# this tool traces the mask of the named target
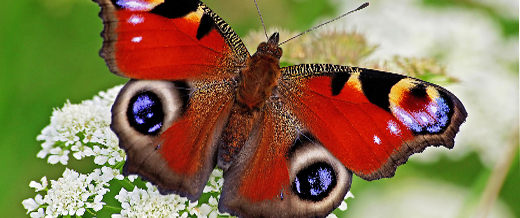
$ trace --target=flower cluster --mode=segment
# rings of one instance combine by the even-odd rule
[[[29,186],[35,189],[36,192],[45,191],[48,193],[44,196],[39,194],[34,198],[25,199],[22,203],[27,210],[31,217],[47,217],[70,216],[74,215],[79,216],[83,216],[86,210],[90,210],[98,211],[103,208],[104,202],[101,201],[103,197],[108,191],[109,181],[115,178],[122,180],[123,176],[119,175],[119,171],[106,167],[100,169],[96,169],[93,173],[86,175],[67,168],[64,172],[61,178],[55,181],[51,179],[51,186],[49,189],[47,179],[44,175],[40,183],[32,181]]]
[[[163,218],[172,217],[187,217],[191,216],[200,217],[216,217],[219,215],[229,216],[229,214],[225,214],[218,212],[217,206],[218,204],[217,198],[211,195],[207,203],[195,201],[196,202],[189,202],[187,198],[172,194],[168,195],[161,195],[155,186],[150,183],[146,183],[146,190],[136,187],[132,191],[128,191],[125,189],[121,189],[119,193],[115,198],[121,203],[122,209],[120,213],[112,215],[113,218],[134,217],[159,217]],[[220,192],[222,185],[215,183],[215,187],[208,184],[208,186],[204,189],[204,193],[216,193]],[[222,171],[215,169],[212,174],[210,181],[223,180],[221,177]],[[216,177],[215,175],[220,175],[220,177]]]
[[[42,130],[41,134],[37,136],[37,141],[43,141],[42,145],[42,149],[36,156],[42,158],[48,157],[48,163],[53,164],[60,163],[64,165],[68,164],[69,155],[72,151],[72,156],[79,160],[85,157],[95,156],[94,162],[99,165],[103,165],[108,162],[108,164],[113,165],[123,161],[125,157],[124,151],[118,147],[118,140],[114,133],[110,130],[111,114],[111,106],[122,86],[117,86],[105,92],[101,92],[91,100],[86,100],[78,104],[72,104],[67,101],[62,109],[54,109],[51,119],[51,123]]]

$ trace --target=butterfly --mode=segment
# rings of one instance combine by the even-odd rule
[[[393,176],[397,167],[406,162],[409,156],[422,151],[429,146],[453,147],[455,136],[468,114],[458,98],[442,87],[410,77],[372,69],[328,64],[308,64],[280,67],[282,49],[278,46],[279,34],[275,33],[259,45],[256,52],[251,56],[240,38],[227,23],[199,0],[93,0],[100,5],[104,29],[101,35],[104,39],[100,54],[113,74],[130,78],[117,97],[112,109],[112,130],[118,135],[120,146],[127,152],[124,174],[137,174],[156,185],[162,194],[175,193],[194,201],[200,197],[214,167],[223,169],[224,182],[218,209],[240,217],[323,217],[339,206],[350,188],[353,174],[367,180],[374,180]]]

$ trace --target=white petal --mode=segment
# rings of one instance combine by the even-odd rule
[[[342,211],[348,210],[347,209],[347,203],[344,201],[343,200],[338,208]]]
[[[217,218],[218,214],[216,211],[212,211],[209,215],[208,218]]]
[[[213,209],[212,207],[206,204],[202,204],[199,208],[201,215],[207,216]]]
[[[28,210],[27,213],[27,214],[32,211],[39,207],[39,205],[33,198],[29,198],[24,200],[23,199],[22,203],[25,209]]]
[[[36,212],[31,212],[30,215],[31,218],[41,218],[45,216],[44,210],[43,208],[39,208]]]
[[[338,218],[337,215],[336,215],[332,213],[330,214],[325,218]]]
[[[58,155],[50,155],[48,159],[48,163],[51,164],[55,164],[59,162],[60,160],[60,156]]]
[[[39,183],[34,181],[31,181],[29,185],[29,187],[34,188],[36,192],[37,192],[44,189],[42,185],[42,184]]]
[[[107,162],[108,158],[107,156],[103,156],[99,155],[95,157],[94,162],[95,164],[99,165],[103,165]]]
[[[85,208],[81,208],[76,211],[76,215],[80,216],[84,215],[85,211]]]

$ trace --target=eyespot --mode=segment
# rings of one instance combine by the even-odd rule
[[[155,137],[170,126],[172,122],[180,116],[188,100],[188,93],[184,93],[188,89],[188,85],[183,82],[159,81],[137,80],[130,80],[121,91],[116,100],[112,109],[112,122],[111,127],[121,140],[126,140],[130,142],[140,136]]]
[[[311,139],[302,137],[296,141],[288,155],[289,161],[289,175],[291,183],[290,191],[289,195],[284,196],[284,201],[290,201],[293,206],[298,204],[297,208],[300,210],[318,217],[325,216],[340,204],[349,190],[352,182],[352,173],[332,154],[316,139]]]
[[[389,103],[389,108],[391,112],[400,122],[411,130],[416,133],[439,133],[444,131],[449,124],[451,109],[451,107],[443,94],[433,86],[420,83],[411,79],[402,79],[391,88]]]
[[[296,174],[295,180],[293,183],[293,191],[302,199],[314,201],[320,201],[329,195],[332,189],[336,186],[337,180],[336,173],[331,165],[324,162],[318,162],[313,164],[312,164],[301,170]]]
[[[158,96],[154,93],[150,91],[145,91],[136,95],[130,100],[128,109],[127,110],[127,115],[130,125],[139,132],[143,134],[150,134],[154,135],[158,133],[163,125],[164,117],[164,112],[163,107],[161,101]]]

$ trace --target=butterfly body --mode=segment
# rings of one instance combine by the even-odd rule
[[[263,43],[258,46],[258,51],[247,61],[246,68],[240,72],[241,81],[238,87],[237,94],[237,101],[245,105],[250,109],[257,108],[264,106],[264,102],[270,97],[277,84],[278,79],[281,77],[280,65],[279,60],[282,54],[281,48],[278,47],[278,33],[274,33],[267,43]]]
[[[436,85],[405,76],[369,69],[328,64],[305,64],[280,68],[281,49],[278,45],[278,33],[273,34],[266,42],[259,44],[256,54],[250,55],[241,40],[223,20],[201,2],[196,0],[177,1],[171,0],[93,0],[101,6],[100,16],[104,22],[105,27],[102,33],[104,43],[100,53],[113,73],[131,78],[117,97],[112,110],[112,128],[126,152],[125,174],[138,174],[155,184],[162,193],[176,193],[195,201],[199,198],[214,166],[224,169],[224,182],[218,210],[242,217],[324,217],[339,205],[350,188],[353,173],[366,180],[378,179],[393,176],[397,167],[406,162],[409,156],[431,146],[453,147],[455,135],[467,115],[462,103],[450,92]]]

